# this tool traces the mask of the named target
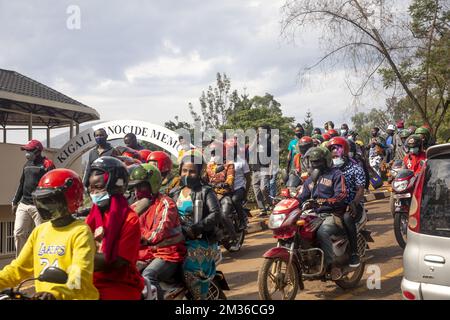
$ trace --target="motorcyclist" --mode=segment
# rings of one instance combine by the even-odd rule
[[[322,135],[324,142],[329,141],[331,139],[331,135],[327,133],[323,133]]]
[[[427,150],[430,145],[431,134],[428,128],[427,128],[423,126],[418,128],[417,128],[414,133],[415,135],[419,135],[421,137],[423,146],[423,150]]]
[[[235,176],[233,190],[234,188],[233,194],[231,199],[239,217],[240,224],[239,229],[245,229],[247,225],[247,216],[245,212],[244,213],[243,203],[247,198],[247,194],[249,189],[251,185],[251,173],[247,162],[238,153],[238,145],[237,140],[233,139],[229,139],[225,141],[226,159],[233,159],[233,161],[235,172]]]
[[[407,140],[406,145],[408,149],[408,153],[403,160],[405,167],[411,170],[416,174],[419,173],[422,167],[423,163],[426,159],[426,154],[423,150],[422,137],[414,134],[410,136]]]
[[[331,153],[327,148],[321,147],[314,147],[309,150],[305,156],[305,162],[312,175],[305,181],[303,189],[299,197],[300,204],[309,199],[315,199],[321,206],[315,211],[320,212],[333,212],[337,214],[343,214],[346,209],[346,199],[348,195],[343,174],[339,169],[332,167],[333,163]],[[318,238],[325,255],[325,263],[328,268],[333,261],[333,245],[331,239],[331,235],[337,230],[333,219],[326,219],[322,224],[317,233]]]
[[[160,192],[169,195],[170,191],[179,185],[180,178],[172,173],[173,163],[169,155],[162,151],[153,151],[147,159],[147,162],[154,165],[158,168],[161,173],[162,180]]]
[[[368,167],[366,160],[364,156],[360,151],[360,147],[358,150],[358,145],[353,140],[347,139],[347,141],[349,145],[349,158],[354,159],[359,166],[363,169],[365,177],[365,189],[369,188],[370,181],[370,177]]]
[[[206,170],[206,180],[213,188],[220,202],[221,208],[222,222],[233,242],[237,237],[234,226],[228,217],[229,213],[232,211],[233,205],[231,198],[233,196],[235,176],[235,170],[233,161],[225,160],[225,148],[222,142],[215,141],[209,145],[212,157],[210,161],[208,162]]]
[[[295,169],[296,170],[295,179],[288,181],[287,187],[296,187],[301,184],[302,180],[300,179],[306,179],[307,175],[307,170],[304,164],[302,163],[303,161],[302,157],[306,154],[309,149],[313,147],[313,142],[312,138],[308,136],[303,136],[300,140],[298,144],[299,152],[294,159]]]
[[[130,175],[129,187],[133,188],[137,200],[131,207],[139,216],[141,231],[141,244],[139,252],[139,261],[138,268],[143,270],[141,275],[157,288],[158,299],[163,301],[164,295],[159,283],[165,281],[172,279],[180,268],[186,254],[186,250],[176,203],[166,195],[159,192],[161,184],[161,175],[157,167],[151,164],[143,164],[134,168]]]
[[[349,132],[349,128],[347,124],[345,123],[341,125],[340,134],[342,136],[346,138],[348,137]]]
[[[320,134],[313,134],[311,137],[313,141],[313,146],[316,147],[321,145],[324,141],[324,139],[322,135]]]
[[[38,277],[47,267],[56,266],[68,273],[68,281],[64,284],[58,284],[46,282],[35,281],[35,290],[34,299],[41,299],[45,300],[58,299],[72,300],[77,299],[87,299],[91,300],[98,299],[99,294],[93,283],[94,260],[95,246],[93,236],[88,226],[80,220],[76,220],[73,215],[83,203],[84,186],[81,179],[74,171],[67,169],[55,169],[42,176],[36,189],[32,194],[33,200],[41,217],[45,221],[33,230],[18,257],[14,260],[0,272],[0,290],[9,287],[14,287],[22,280],[32,277]]]
[[[363,209],[361,202],[363,198],[366,181],[364,171],[354,160],[349,157],[349,144],[344,137],[334,137],[329,142],[328,147],[332,154],[333,162],[333,166],[338,169],[343,173],[348,194],[345,202],[348,206],[348,211],[344,213],[343,218],[344,224],[349,240],[350,248],[352,253],[349,262],[349,266],[354,268],[360,266],[360,259],[358,254],[357,237],[356,222],[361,216]]]
[[[182,227],[186,240],[187,254],[183,265],[184,279],[187,286],[194,299],[205,299],[207,295],[210,282],[216,273],[215,258],[218,251],[218,242],[220,235],[220,230],[218,227],[220,223],[220,205],[216,195],[211,187],[204,183],[201,178],[203,174],[205,166],[205,162],[201,154],[195,151],[187,151],[182,158],[180,162],[180,172],[181,182],[180,187],[177,188],[170,194],[176,203],[180,215]]]
[[[141,237],[139,217],[129,206],[124,194],[127,189],[129,175],[125,164],[113,157],[104,156],[96,160],[91,164],[88,188],[93,205],[87,218],[86,222],[93,232],[97,248],[94,265],[94,284],[99,291],[101,300],[140,300],[142,291],[144,287],[144,281],[136,267]]]

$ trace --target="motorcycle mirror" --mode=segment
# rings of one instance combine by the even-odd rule
[[[61,284],[65,284],[67,281],[68,277],[67,273],[63,270],[59,268],[55,267],[48,267],[48,268],[44,270],[42,274],[37,278],[37,280],[43,282],[47,282]]]
[[[311,173],[311,177],[312,181],[314,184],[314,186],[317,182],[321,172],[320,171],[320,170],[316,168],[317,169],[313,169]]]

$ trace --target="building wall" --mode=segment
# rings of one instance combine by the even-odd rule
[[[13,237],[12,229],[14,220],[14,218],[11,212],[11,202],[19,184],[23,166],[26,161],[24,151],[20,150],[20,145],[16,144],[0,143],[0,228],[0,268],[5,264],[9,262],[14,255],[14,247],[11,248],[11,237]],[[81,166],[81,157],[74,162],[70,168],[80,174],[82,173]],[[54,155],[58,149],[45,149],[43,154],[52,160]]]

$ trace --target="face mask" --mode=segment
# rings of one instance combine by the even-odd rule
[[[153,198],[153,196],[150,191],[146,190],[144,191],[140,190],[136,190],[135,192],[135,196],[138,200],[146,198],[151,199]]]
[[[107,141],[105,137],[96,137],[95,140],[98,146],[99,145],[104,145],[106,142]]]
[[[27,152],[26,152],[25,156],[27,160],[31,161],[35,160],[36,156],[37,155],[33,152],[29,152],[31,151]]]
[[[98,206],[99,207],[104,207],[108,205],[109,204],[109,200],[110,198],[108,192],[104,192],[102,193],[93,194],[91,193],[90,195],[92,202]]]
[[[419,148],[417,147],[413,147],[415,148],[411,148],[410,147],[409,152],[413,154],[418,154],[419,152]]]
[[[181,184],[190,188],[193,188],[199,185],[200,184],[200,180],[197,178],[193,178],[189,176],[182,176],[181,179]]]
[[[334,158],[333,161],[333,166],[336,167],[342,167],[340,166],[344,165],[345,162],[343,158]]]
[[[343,129],[341,129],[341,136],[346,136],[348,132],[347,130]]]

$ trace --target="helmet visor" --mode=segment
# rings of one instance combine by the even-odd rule
[[[62,191],[57,189],[38,189],[33,193],[33,197],[34,203],[37,209],[39,214],[43,220],[53,220],[59,218],[68,214],[66,200]]]

